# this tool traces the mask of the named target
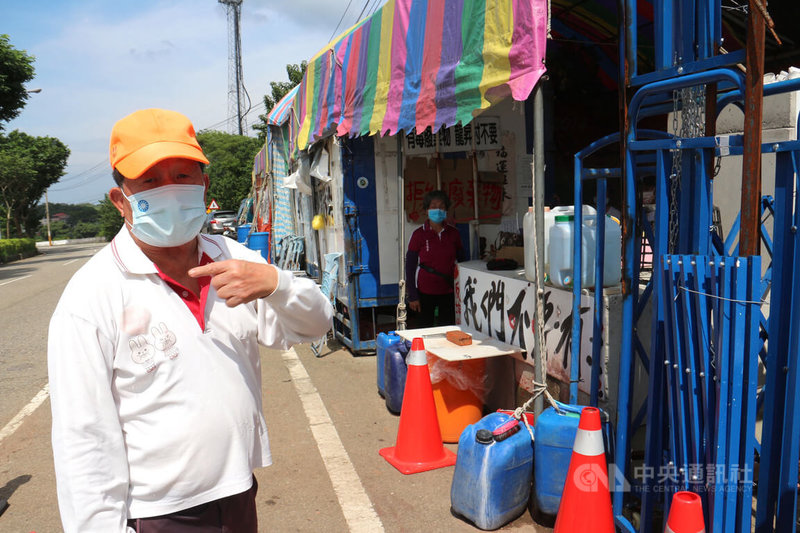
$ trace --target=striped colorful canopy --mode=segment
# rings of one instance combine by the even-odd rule
[[[434,131],[460,123],[467,125],[480,110],[509,95],[517,101],[525,100],[544,71],[547,18],[547,0],[389,0],[382,8],[341,35],[311,59],[292,106],[300,128],[293,134],[295,149],[304,150],[310,143],[333,134],[355,136],[379,133],[383,135],[432,127]]]
[[[268,163],[267,152],[268,146],[266,143],[254,157],[253,173],[253,177],[259,178],[263,178],[268,171]]]
[[[280,126],[284,124],[289,118],[291,114],[293,101],[299,89],[299,86],[295,86],[270,110],[267,116],[267,123],[271,125]]]

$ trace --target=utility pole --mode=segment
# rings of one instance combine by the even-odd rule
[[[230,132],[243,135],[246,128],[244,106],[244,98],[246,94],[243,82],[241,58],[241,44],[240,21],[242,0],[217,0],[226,7],[228,26],[229,77],[228,82],[228,118],[236,117],[236,124],[229,127]]]
[[[50,223],[49,209],[48,192],[46,188],[45,194],[46,220],[47,226],[48,242],[51,247],[52,245],[52,241]],[[35,89],[26,90],[26,93],[30,94],[35,93],[41,93],[43,89],[39,88],[33,88]],[[2,509],[2,501],[0,501],[0,512]]]
[[[750,0],[747,27],[745,97],[745,114],[743,142],[743,161],[741,207],[741,220],[739,246],[739,256],[758,255],[760,247],[760,205],[762,192],[761,175],[761,158],[763,95],[764,51],[765,43],[765,19],[758,8],[759,0]]]
[[[46,209],[46,217],[47,231],[49,247],[53,245],[52,240],[50,222],[49,207],[48,192],[46,189],[45,193]]]

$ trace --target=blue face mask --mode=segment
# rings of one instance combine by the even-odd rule
[[[132,213],[132,222],[129,226],[132,234],[146,244],[158,247],[170,247],[182,245],[192,240],[199,234],[206,217],[204,201],[205,186],[199,185],[166,185],[127,196],[123,195],[130,202]]]
[[[445,220],[447,216],[447,212],[442,209],[428,209],[428,217],[431,222],[439,224]]]

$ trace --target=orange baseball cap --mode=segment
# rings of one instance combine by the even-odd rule
[[[178,112],[160,109],[146,109],[137,111],[121,119],[113,125],[110,141],[110,161],[112,168],[116,168],[122,175],[129,179],[136,179],[158,162],[170,158],[183,158],[209,164],[197,140],[193,126],[187,117]]]

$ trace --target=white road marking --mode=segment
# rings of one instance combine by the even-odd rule
[[[83,259],[82,256],[81,258],[77,258],[66,262],[62,265],[65,266],[80,260]]]
[[[0,286],[6,285],[20,280],[25,279],[32,276],[33,275],[25,275],[27,276],[23,276],[16,278],[11,279],[1,283],[0,282]]]
[[[0,442],[1,442],[15,432],[22,423],[25,418],[33,413],[49,396],[49,383],[43,387],[25,407],[0,431]]]
[[[370,501],[341,441],[324,404],[294,348],[282,353],[283,360],[288,370],[302,403],[311,429],[351,533],[373,533],[385,531],[382,524]]]

